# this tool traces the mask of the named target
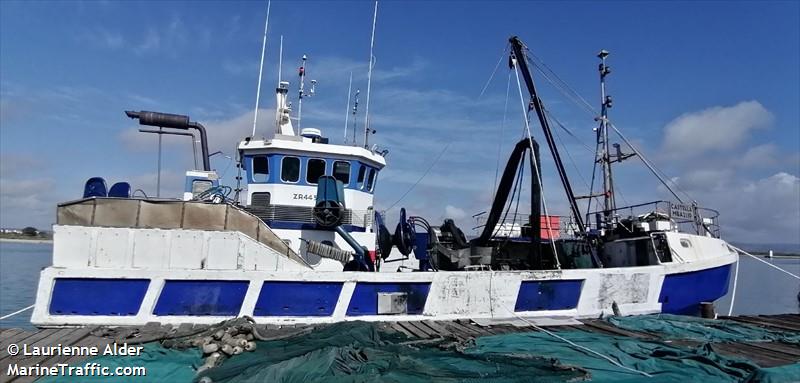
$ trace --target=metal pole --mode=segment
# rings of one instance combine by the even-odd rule
[[[344,142],[346,145],[347,135],[347,131],[349,119],[350,109],[351,94],[352,88],[352,72],[351,70],[350,75],[348,90],[348,96],[347,101],[346,112],[345,116],[346,116],[344,127]]]
[[[279,59],[278,70],[277,87],[280,87],[281,80],[282,74],[282,66],[283,44],[283,35],[280,36]],[[281,123],[280,125],[281,115],[282,111],[280,109],[283,105],[276,106],[275,114],[276,132],[279,133],[281,132]]]
[[[606,228],[613,229],[613,212],[615,209],[615,204],[613,182],[609,144],[608,131],[608,109],[611,105],[609,100],[606,95],[605,82],[606,75],[611,72],[606,63],[606,58],[610,53],[605,50],[601,50],[597,56],[602,60],[599,68],[601,84],[601,116],[600,116],[602,144],[603,152],[601,158],[604,177],[603,179],[604,195],[604,217]]]
[[[255,136],[258,114],[259,103],[264,60],[265,56],[265,52],[267,40],[267,35],[269,20],[271,1],[268,1],[267,10],[267,14],[264,31],[260,64],[255,108],[254,115],[254,119],[252,132],[251,137]]]
[[[192,137],[193,154],[194,164],[194,168],[197,169],[198,167],[197,156],[196,152],[197,148],[196,147],[196,143],[197,143],[193,135]]]
[[[162,152],[162,134],[160,133],[158,135],[158,144],[157,167],[157,192],[155,196],[160,197],[161,170]],[[163,128],[159,127],[159,132],[163,131]]]
[[[364,147],[368,149],[368,138],[370,130],[369,109],[370,104],[371,82],[372,71],[374,62],[373,50],[378,6],[378,1],[375,2],[370,48],[369,66],[368,73],[368,81],[366,101],[365,119],[364,142]]]
[[[354,104],[352,112],[353,116],[353,145],[356,146],[357,144],[356,136],[357,120],[357,110],[359,99],[360,89],[357,89],[357,90],[354,96]]]
[[[301,133],[301,122],[302,104],[304,93],[304,83],[306,63],[307,58],[304,54],[302,58],[302,63],[299,72],[299,78],[300,83],[299,90],[298,109],[297,118],[297,131]]]

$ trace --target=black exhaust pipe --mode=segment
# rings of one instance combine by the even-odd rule
[[[201,148],[203,164],[203,170],[207,171],[211,171],[206,129],[199,123],[191,121],[189,116],[156,112],[148,111],[125,111],[125,114],[130,118],[139,120],[140,125],[153,126],[163,128],[171,128],[184,130],[195,129],[199,131],[201,143]]]

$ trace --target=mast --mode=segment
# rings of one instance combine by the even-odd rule
[[[370,132],[369,108],[370,104],[370,100],[371,82],[372,72],[374,64],[374,57],[373,52],[375,33],[377,15],[378,5],[378,1],[375,2],[371,37],[370,50],[369,66],[368,71],[368,79],[366,101],[365,119],[364,138],[364,148],[369,149],[368,144],[368,140]]]
[[[600,131],[598,135],[599,145],[601,152],[598,157],[601,162],[603,171],[604,221],[606,229],[613,229],[613,213],[616,208],[611,163],[612,162],[609,144],[608,129],[608,109],[612,107],[612,98],[606,94],[605,78],[611,72],[610,67],[606,65],[606,59],[609,55],[609,51],[602,50],[596,55],[601,61],[598,68],[600,76],[601,104],[601,114],[599,118],[600,124]]]
[[[578,229],[581,234],[585,234],[585,228],[582,216],[569,180],[567,175],[547,119],[544,112],[544,107],[542,102],[537,93],[533,79],[528,67],[527,58],[524,52],[525,46],[518,37],[512,36],[509,40],[512,47],[512,53],[521,72],[531,97],[529,109],[533,108],[535,110],[549,148],[554,160],[561,182],[567,196],[568,201]]]
[[[357,146],[356,136],[357,120],[357,116],[359,100],[360,89],[357,89],[354,95],[354,102],[352,110],[353,120],[353,143],[352,141],[353,146]]]
[[[301,66],[299,68],[299,88],[297,122],[298,128],[298,132],[300,132],[301,124],[302,104],[304,93],[305,65],[306,67],[307,56],[303,54]]]
[[[281,88],[282,67],[283,47],[283,35],[280,36],[279,55],[279,59],[277,81],[277,85],[276,90]],[[285,106],[279,101],[275,111],[276,133],[281,133],[281,117],[283,113],[282,108]]]

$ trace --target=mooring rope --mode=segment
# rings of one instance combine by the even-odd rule
[[[737,260],[736,263],[733,284],[733,288],[731,297],[731,301],[729,307],[728,316],[732,316],[735,301],[738,278],[739,270],[739,266],[740,258],[739,260],[737,256]]]
[[[619,368],[651,378],[654,376],[646,372],[622,365],[621,363],[606,355],[582,345],[578,344],[555,333],[545,329],[526,319],[520,316],[515,312],[508,309],[508,307],[501,305],[508,312],[518,319],[523,321],[537,330],[542,332],[566,343],[574,347],[600,357],[608,361]]]
[[[800,280],[800,276],[790,272],[780,267],[768,262],[761,259],[760,258],[734,246],[730,245],[733,249],[742,254],[752,257],[752,258],[786,274],[796,279]]]
[[[34,304],[9,314],[1,317],[0,316],[0,320],[4,320],[11,317],[31,309],[36,306]]]

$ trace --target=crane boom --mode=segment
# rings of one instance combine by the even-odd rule
[[[526,56],[524,52],[525,46],[517,36],[512,36],[509,40],[512,47],[512,54],[516,61],[531,97],[529,108],[531,104],[537,115],[549,148],[554,160],[560,179],[568,199],[574,219],[580,233],[582,234],[586,233],[585,228],[579,208],[573,191],[562,161],[547,119],[544,113],[544,108],[541,100],[538,96],[534,82],[528,66]]]

